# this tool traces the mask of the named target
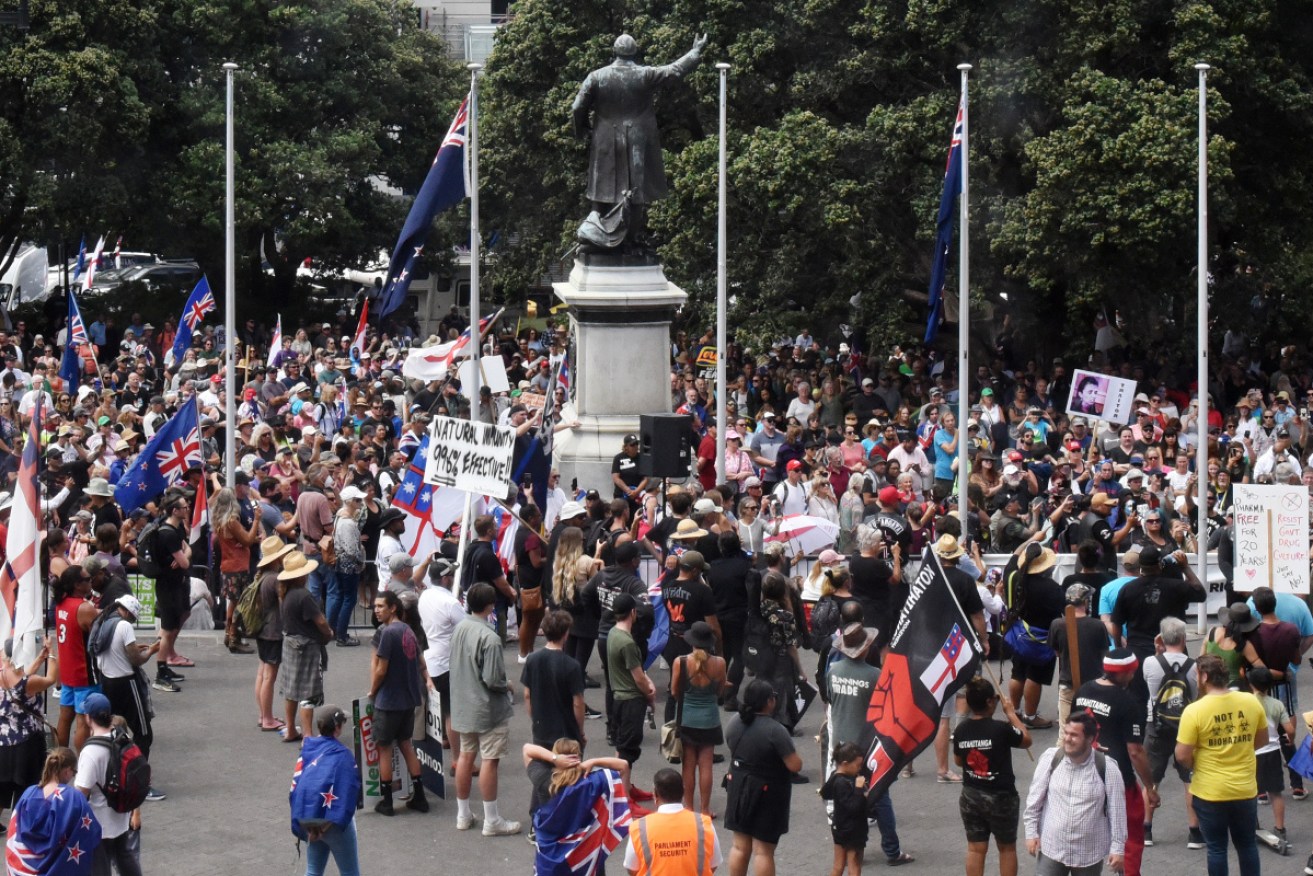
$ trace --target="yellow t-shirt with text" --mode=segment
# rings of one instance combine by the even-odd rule
[[[1253,694],[1230,690],[1226,694],[1207,694],[1189,704],[1182,713],[1176,741],[1194,747],[1194,763],[1191,791],[1196,797],[1213,802],[1248,799],[1257,796],[1254,738],[1257,731],[1269,726],[1263,706]]]

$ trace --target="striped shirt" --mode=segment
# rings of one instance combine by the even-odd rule
[[[1125,785],[1115,762],[1107,761],[1104,775],[1101,782],[1092,750],[1083,763],[1076,763],[1064,755],[1050,774],[1050,768],[1058,748],[1050,748],[1039,757],[1028,795],[1024,818],[1026,839],[1039,838],[1043,856],[1073,868],[1089,867],[1101,862],[1110,854],[1123,854],[1126,840]]]

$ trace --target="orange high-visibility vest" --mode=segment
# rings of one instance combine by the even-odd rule
[[[639,876],[711,876],[710,854],[714,847],[714,835],[710,817],[686,810],[675,813],[654,812],[630,824],[629,836],[637,857]]]

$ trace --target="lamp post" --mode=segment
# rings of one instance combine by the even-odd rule
[[[235,486],[236,386],[237,347],[235,309],[235,226],[234,139],[234,74],[238,67],[237,63],[227,62],[223,64],[226,78],[225,207],[225,393],[226,397],[224,433],[225,485],[230,488]]]
[[[726,436],[730,427],[727,421],[727,226],[726,206],[727,144],[727,77],[731,65],[722,61],[716,65],[719,76],[718,214],[717,245],[717,342],[716,379],[716,483],[724,483],[726,476]]]
[[[1208,517],[1207,494],[1208,422],[1209,408],[1207,359],[1208,355],[1207,225],[1208,209],[1207,106],[1206,80],[1210,65],[1198,62],[1194,67],[1198,73],[1197,246],[1197,371],[1198,401],[1197,440],[1195,473],[1197,482],[1197,571],[1199,578],[1207,587],[1207,529]],[[1205,632],[1207,609],[1201,605],[1198,623],[1199,632]]]

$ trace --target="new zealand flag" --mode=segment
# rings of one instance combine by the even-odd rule
[[[201,465],[203,461],[199,436],[197,407],[194,396],[154,436],[116,485],[115,496],[123,512],[127,514],[159,495],[180,479],[192,465]]]
[[[83,876],[90,872],[94,851],[100,843],[102,832],[85,796],[70,785],[60,784],[48,798],[39,785],[28,788],[15,806],[9,825],[5,847],[7,873],[19,876]]]
[[[930,310],[924,340],[928,344],[934,341],[943,319],[944,302],[943,295],[946,279],[948,258],[953,238],[953,219],[962,184],[962,139],[965,117],[965,103],[960,100],[948,156],[941,199],[937,217],[937,233],[929,291]]]

